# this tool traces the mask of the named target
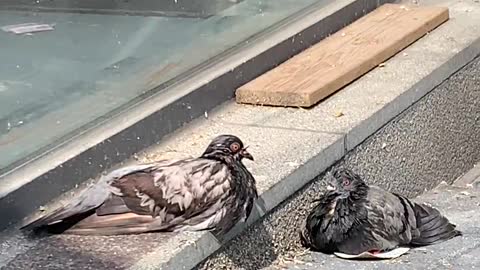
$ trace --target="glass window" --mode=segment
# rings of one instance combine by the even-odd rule
[[[145,93],[243,41],[317,1],[311,0],[121,0],[2,0],[0,4],[0,151],[0,173],[5,171],[16,162],[23,160],[79,132],[82,128]],[[46,31],[32,32],[35,28]]]

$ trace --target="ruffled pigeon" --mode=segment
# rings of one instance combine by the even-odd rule
[[[254,159],[238,137],[231,135],[220,135],[211,142],[201,157],[181,160],[165,160],[147,164],[129,166],[115,170],[101,178],[97,184],[90,187],[70,203],[23,227],[24,230],[39,227],[55,228],[63,227],[62,232],[74,234],[95,234],[106,235],[140,233],[156,231],[186,231],[213,230],[224,234],[241,219],[246,220],[251,212],[257,193],[255,179],[242,162],[242,158]]]
[[[331,175],[327,193],[319,199],[317,204],[308,215],[301,231],[301,240],[303,245],[317,251],[328,253],[333,253],[337,252],[354,255],[367,253],[376,254],[390,251],[400,246],[422,246],[434,244],[450,239],[461,234],[439,211],[430,206],[413,202],[403,196],[385,191],[375,186],[368,186],[357,174],[347,169],[339,169]]]

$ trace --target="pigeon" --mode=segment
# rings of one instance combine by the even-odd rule
[[[369,253],[374,254],[383,254],[401,247],[415,247],[433,245],[463,234],[453,224],[436,209],[426,204],[416,203],[401,195],[388,192],[376,186],[368,186],[359,175],[348,169],[338,169],[331,173],[327,192],[318,200],[316,205],[309,214],[303,224],[300,233],[301,242],[304,246],[313,250],[329,254],[335,254],[340,253],[354,255]]]
[[[113,171],[101,177],[98,183],[88,188],[79,196],[66,205],[22,227],[21,230],[37,230],[41,228],[58,233],[85,235],[106,235],[133,234],[162,231],[168,232],[197,231],[206,230],[221,234],[227,232],[240,220],[246,221],[258,196],[255,179],[242,162],[243,158],[255,160],[239,138],[233,135],[220,135],[213,139],[202,155],[198,158],[167,160],[124,167]]]

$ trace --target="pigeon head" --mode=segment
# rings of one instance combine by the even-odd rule
[[[251,159],[253,162],[254,158],[247,150],[248,147],[244,147],[243,142],[237,137],[233,135],[219,135],[212,140],[205,151],[202,155],[202,157],[212,159],[224,161],[231,161],[235,160],[240,161],[244,158]]]
[[[362,178],[351,170],[342,168],[334,171],[333,174],[330,174],[330,180],[327,186],[327,190],[334,191],[338,193],[342,194],[342,197],[348,197],[352,193],[354,193],[366,186],[365,182],[361,179]]]

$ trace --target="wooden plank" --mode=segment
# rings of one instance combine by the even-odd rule
[[[236,92],[236,102],[241,103],[280,106],[309,107],[314,105],[320,101],[366,73],[449,19],[449,13],[448,8],[440,7],[423,7],[407,6],[396,4],[385,4],[374,11],[280,65],[248,83],[238,88]]]

